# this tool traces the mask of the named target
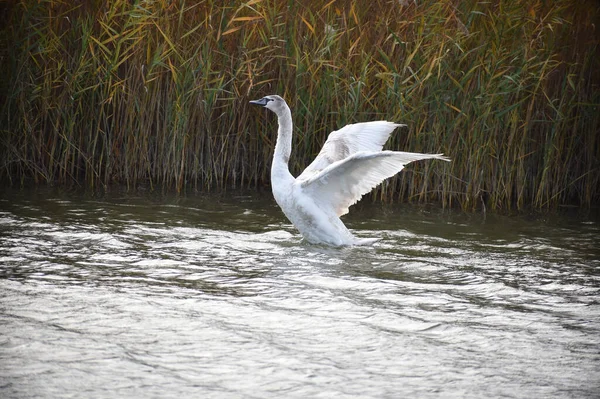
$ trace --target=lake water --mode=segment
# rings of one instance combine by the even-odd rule
[[[100,196],[48,189],[3,191],[0,195],[0,396],[4,398],[317,398],[599,398],[600,385],[600,224],[597,218],[577,216],[488,216],[402,205],[359,204],[345,220],[358,236],[384,238],[373,247],[335,249],[305,244],[268,194],[232,193],[225,195],[184,196],[114,192]]]

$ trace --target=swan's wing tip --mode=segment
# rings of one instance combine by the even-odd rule
[[[437,159],[442,160],[447,162],[451,162],[451,158],[447,156],[442,153],[438,154],[435,154],[435,159]]]
[[[380,126],[383,125],[387,125],[393,128],[393,129],[407,127],[409,126],[407,124],[394,122],[393,121],[381,120],[382,121],[363,122],[363,124],[369,124],[371,123],[375,125],[379,124]]]

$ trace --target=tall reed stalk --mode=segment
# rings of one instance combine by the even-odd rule
[[[594,206],[600,198],[600,72],[598,31],[600,12],[593,1],[478,1],[474,0],[416,1],[359,0],[139,1],[126,0],[79,2],[53,0],[5,2],[0,11],[2,20],[0,180],[14,184],[26,183],[79,184],[94,188],[118,183],[202,190],[267,185],[276,129],[273,117],[249,106],[247,101],[274,92],[286,97],[295,116],[295,141],[291,169],[297,174],[318,152],[328,133],[348,123],[383,118],[408,124],[409,128],[398,131],[388,145],[391,149],[421,152],[444,152],[454,159],[450,165],[428,161],[408,167],[405,172],[380,187],[373,195],[380,200],[437,201],[446,206],[501,210],[551,208],[564,204]]]

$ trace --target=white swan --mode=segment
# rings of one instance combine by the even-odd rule
[[[354,236],[339,218],[348,212],[348,208],[386,179],[398,173],[408,163],[419,160],[430,159],[451,160],[441,154],[424,154],[381,150],[394,128],[405,125],[384,121],[379,121],[351,124],[331,133],[317,157],[296,179],[289,172],[288,164],[291,152],[293,127],[291,111],[284,99],[276,95],[270,95],[249,103],[262,106],[274,112],[278,118],[278,132],[271,172],[271,181],[274,198],[285,214],[308,242],[316,244],[326,244],[335,246],[371,244],[379,239],[360,239]]]

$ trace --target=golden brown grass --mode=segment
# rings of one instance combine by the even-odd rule
[[[598,54],[599,11],[592,2],[552,1],[346,1],[144,1],[78,2],[43,0],[5,3],[2,7],[2,51],[0,179],[16,184],[29,181],[104,187],[116,182],[133,187],[142,182],[156,186],[200,190],[267,185],[275,129],[273,117],[249,106],[248,100],[272,93],[283,94],[293,109],[296,133],[291,168],[296,174],[315,156],[329,132],[351,122],[385,118],[410,125],[395,134],[388,148],[420,152],[444,152],[453,158],[452,164],[426,162],[412,166],[377,190],[373,196],[386,200],[438,201],[447,206],[496,209],[552,208],[562,204],[595,205],[600,198],[600,65]]]

